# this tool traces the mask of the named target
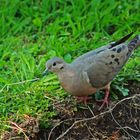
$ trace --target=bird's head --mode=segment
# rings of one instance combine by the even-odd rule
[[[49,59],[46,64],[46,69],[43,74],[45,75],[47,72],[51,72],[58,73],[64,70],[64,69],[66,65],[65,61],[63,59],[56,57]]]

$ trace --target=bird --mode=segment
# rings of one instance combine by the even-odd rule
[[[132,32],[127,35],[123,37],[119,40],[115,42],[112,42],[108,44],[91,51],[87,52],[84,54],[78,57],[70,63],[65,62],[62,58],[56,57],[56,56],[50,59],[46,62],[46,68],[44,72],[44,75],[49,72],[53,72],[57,75],[61,85],[67,92],[74,96],[79,100],[87,104],[87,100],[89,99],[89,95],[93,94],[100,90],[104,90],[105,91],[105,95],[101,105],[99,109],[100,110],[105,106],[106,106],[110,105],[108,100],[110,93],[110,85],[112,81],[120,71],[124,65],[128,60],[132,54],[133,50],[140,46],[140,35],[137,35],[130,41],[127,40],[132,36],[133,32]]]

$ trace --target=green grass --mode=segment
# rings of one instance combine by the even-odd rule
[[[43,0],[41,1],[37,0],[33,1],[27,0],[22,1],[20,0],[1,0],[0,7],[0,81],[0,89],[4,88],[0,92],[0,122],[0,129],[1,131],[7,128],[6,126],[8,120],[17,122],[22,120],[23,115],[26,114],[40,119],[42,127],[48,127],[50,118],[56,113],[50,109],[52,105],[50,100],[45,98],[45,94],[49,92],[51,96],[59,100],[66,94],[61,88],[55,75],[50,75],[42,78],[42,73],[45,68],[45,62],[50,58],[54,56],[63,57],[67,62],[71,62],[76,57],[88,51],[96,48],[118,39],[132,31],[136,34],[140,34],[140,25],[139,21],[140,17],[140,4],[139,0],[132,1],[128,0],[119,1],[111,0],[94,0],[90,1],[86,0]],[[137,49],[130,60],[121,72],[114,82],[118,85],[121,85],[128,80],[133,80],[140,81],[140,49]],[[17,83],[21,81],[33,79],[38,77],[41,80],[34,82],[26,82],[21,84],[9,85],[13,83]]]

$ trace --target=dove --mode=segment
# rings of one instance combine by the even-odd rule
[[[88,96],[95,93],[100,90],[104,90],[105,92],[105,96],[99,109],[100,111],[104,106],[108,106],[109,102],[108,100],[110,92],[110,85],[112,81],[116,76],[122,68],[126,62],[127,62],[133,51],[135,49],[140,45],[140,35],[136,35],[131,41],[127,41],[133,33],[130,33],[116,42],[112,42],[109,44],[88,52],[78,57],[70,63],[67,63],[62,59],[58,57],[54,57],[50,59],[46,62],[46,68],[44,72],[44,74],[49,71],[49,72],[53,72],[57,75],[61,85],[66,91],[72,95],[73,95],[78,99],[82,101],[86,104],[89,98]]]

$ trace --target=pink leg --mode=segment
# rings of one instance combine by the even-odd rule
[[[105,97],[102,104],[99,109],[100,110],[106,105],[107,107],[109,103],[108,100],[110,88],[107,88],[105,91]]]
[[[76,96],[76,99],[80,101],[81,102],[82,102],[86,105],[87,105],[87,101],[91,98],[87,96]]]

